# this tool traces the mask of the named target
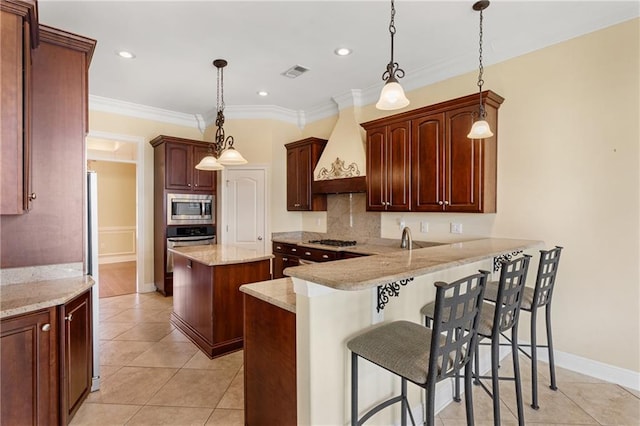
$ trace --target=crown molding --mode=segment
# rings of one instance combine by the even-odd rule
[[[197,116],[193,114],[187,114],[133,103],[94,95],[89,95],[89,109],[91,110],[104,112],[128,116],[162,122],[166,122],[193,128],[199,128],[199,122]]]

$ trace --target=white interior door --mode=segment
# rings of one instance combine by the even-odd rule
[[[225,234],[224,243],[250,249],[265,250],[266,214],[265,194],[266,190],[266,170],[262,168],[229,168],[226,172],[226,179],[224,183],[226,212],[225,216],[226,222],[224,229]]]

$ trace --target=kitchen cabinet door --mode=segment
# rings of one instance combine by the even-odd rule
[[[60,358],[61,362],[61,408],[61,420],[62,424],[68,424],[90,392],[92,379],[92,332],[91,289],[66,304],[60,307],[60,323],[63,329]]]
[[[207,155],[209,149],[203,142],[198,145],[179,142],[166,142],[166,155],[165,186],[168,190],[201,192],[209,194],[213,192],[215,185],[215,172],[198,170],[195,167],[203,157]]]
[[[410,211],[410,178],[411,174],[410,123],[406,121],[367,130],[367,178],[368,192],[367,210],[374,211]]]
[[[2,380],[0,380],[0,396],[1,400],[0,423],[4,425],[58,425],[58,369],[56,308],[48,309],[4,319],[0,323],[0,366],[2,373]]]
[[[447,149],[447,144],[445,140],[445,120],[444,113],[426,116],[412,121],[412,161],[413,165],[412,180],[412,211],[443,211],[446,185],[445,160],[445,153]]]
[[[327,141],[323,139],[313,138],[309,138],[290,143],[285,145],[287,152],[287,211],[326,211],[326,195],[322,194],[312,194],[313,173],[322,152]]]
[[[210,193],[214,192],[216,183],[216,173],[211,171],[207,171],[195,169],[195,167],[208,153],[208,147],[204,146],[193,146],[193,166],[192,170],[193,174],[193,184],[194,182],[193,190],[203,192]]]
[[[37,22],[29,20],[37,15],[30,9],[35,7],[35,2],[10,3],[3,1],[0,13],[0,38],[1,42],[0,55],[0,80],[2,93],[0,111],[2,125],[0,141],[2,163],[0,169],[0,214],[22,214],[28,211],[33,200],[31,189],[31,158],[30,154],[31,138],[31,52],[32,42],[31,29],[33,25],[38,26]]]

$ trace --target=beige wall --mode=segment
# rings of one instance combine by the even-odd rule
[[[640,373],[640,273],[638,265],[640,256],[639,107],[639,21],[637,19],[485,68],[485,88],[495,91],[506,99],[499,112],[498,183],[498,213],[482,215],[427,214],[407,213],[401,215],[412,229],[416,240],[452,241],[448,230],[450,221],[462,222],[465,239],[481,236],[509,237],[544,240],[549,247],[556,244],[565,246],[554,303],[555,349]],[[292,213],[286,211],[285,143],[309,136],[329,137],[335,117],[308,124],[301,132],[296,126],[271,120],[227,120],[225,131],[236,138],[236,146],[249,161],[270,166],[271,231],[322,230],[326,225],[325,213]],[[199,130],[102,113],[91,112],[90,129],[144,137],[146,142],[160,133],[202,140]],[[414,108],[476,92],[477,74],[473,72],[408,93]],[[153,154],[150,146],[145,146],[145,221],[152,224]],[[382,214],[382,237],[398,238],[400,232],[397,223],[398,214]],[[152,228],[148,226],[145,238],[145,282],[150,282],[152,275]],[[370,105],[361,109],[364,122],[387,114]],[[420,234],[420,220],[429,222],[429,234]],[[209,127],[203,139],[210,140],[213,134]]]
[[[121,258],[127,256],[135,260],[136,246],[135,236],[136,226],[136,165],[129,163],[89,160],[87,168],[96,172],[98,176],[98,227],[100,244],[99,249],[100,261],[105,262],[109,256]]]

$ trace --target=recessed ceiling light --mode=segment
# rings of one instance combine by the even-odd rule
[[[257,92],[258,95],[264,97],[268,96],[269,93],[266,91],[262,90]]]
[[[352,52],[352,50],[348,48],[344,47],[342,47],[334,50],[334,53],[339,56],[347,56],[351,54]]]
[[[121,57],[127,59],[132,59],[136,57],[137,56],[133,53],[128,51],[122,50],[121,51],[117,51],[116,54]]]

